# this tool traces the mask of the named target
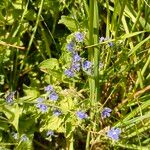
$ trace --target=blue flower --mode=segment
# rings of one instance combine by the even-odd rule
[[[104,118],[110,117],[110,114],[112,111],[110,108],[106,107],[102,110],[101,115],[101,117]]]
[[[75,40],[78,42],[83,42],[84,38],[84,34],[80,32],[76,32],[75,35]]]
[[[113,140],[118,140],[119,138],[120,132],[121,134],[121,129],[120,128],[116,128],[115,130],[115,128],[111,128],[107,133],[107,136]]]
[[[73,62],[79,62],[81,59],[81,57],[76,53],[74,53],[73,56]]]
[[[75,44],[72,40],[70,43],[68,43],[66,47],[68,51],[73,52],[74,50]]]
[[[85,112],[81,111],[77,111],[76,114],[79,119],[86,119],[88,116]]]
[[[24,133],[21,137],[21,141],[24,142],[28,140],[28,138]]]
[[[50,130],[48,130],[46,134],[47,138],[49,136],[53,136],[54,135],[54,131]]]
[[[74,71],[79,71],[80,69],[80,65],[81,67],[80,63],[76,62],[78,63],[75,62],[73,63],[72,64],[71,69]]]
[[[104,37],[100,37],[99,40],[100,44],[102,42],[104,42],[105,38]]]
[[[99,64],[99,68],[101,69],[105,66],[104,65],[101,61]]]
[[[44,99],[40,97],[38,99],[37,97],[37,102],[40,103],[42,103]]]
[[[6,98],[6,102],[9,104],[12,104],[13,102],[14,96],[16,92],[15,90],[14,92],[10,92],[7,96]]]
[[[59,100],[58,99],[58,94],[57,93],[53,91],[53,92],[48,95],[50,96],[48,96],[50,100],[55,101]]]
[[[57,109],[53,111],[53,115],[58,117],[59,116],[63,113],[59,110]]]
[[[48,108],[48,106],[42,103],[39,103],[35,106],[38,108],[43,112],[41,113],[43,113],[47,112]]]
[[[12,135],[15,140],[18,140],[19,138],[19,137],[18,133],[13,132]]]
[[[69,77],[74,77],[74,72],[70,69],[66,69],[68,70],[65,70],[64,74]]]
[[[84,61],[82,64],[82,66],[83,70],[88,71],[91,69],[92,65],[93,64],[89,61]]]
[[[108,44],[110,47],[114,46],[114,43],[112,42],[108,42]]]
[[[52,92],[53,91],[53,87],[50,85],[47,86],[43,89],[47,92]]]

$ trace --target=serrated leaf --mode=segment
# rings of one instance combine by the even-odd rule
[[[77,31],[78,29],[76,20],[70,17],[66,16],[61,16],[61,18],[58,23],[60,24],[64,24],[70,31]]]

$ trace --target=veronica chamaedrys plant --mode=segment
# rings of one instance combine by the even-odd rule
[[[12,135],[12,137],[16,140],[20,139],[19,138],[19,134],[17,132],[13,132]]]
[[[38,103],[37,105],[36,103],[36,107],[40,109],[42,113],[44,113],[48,111],[48,106],[47,105],[42,103]]]
[[[63,113],[58,109],[56,109],[53,111],[53,115],[58,117],[59,116]]]
[[[64,74],[70,78],[74,77],[75,74],[74,73],[72,69],[70,68],[71,69],[66,69],[64,72]]]
[[[92,63],[90,61],[86,60],[87,61],[83,61],[82,66],[83,70],[87,72],[91,72],[92,67]]]
[[[26,134],[23,134],[21,137],[20,141],[23,142],[27,142],[25,141],[29,140]]]
[[[79,43],[84,41],[84,34],[81,32],[76,32],[75,35],[75,39],[78,43],[79,41]]]
[[[110,38],[100,37],[99,36],[99,40],[100,44],[102,42],[108,41],[109,39]],[[114,43],[112,42],[108,42],[109,47],[113,47],[114,45]]]
[[[44,99],[40,97],[38,98],[37,98],[36,102],[37,100],[37,104],[35,106],[43,113],[47,112],[48,110],[48,106],[47,105],[43,103]]]
[[[6,97],[6,101],[8,104],[12,104],[14,99],[14,94],[15,96],[16,91],[12,92],[10,92]]]
[[[101,115],[102,119],[109,117],[110,117],[110,114],[112,111],[110,108],[106,107],[102,110]]]
[[[80,55],[76,52],[73,54],[73,58],[72,62],[80,62],[81,60],[81,59]]]
[[[49,99],[53,101],[57,101],[59,97],[57,93],[54,91],[50,93],[48,97]]]
[[[45,92],[49,92],[48,93],[53,91],[53,87],[50,85],[49,85],[45,87],[44,90]]]
[[[46,134],[47,137],[52,136],[54,136],[54,131],[52,130],[48,130]]]
[[[121,133],[121,129],[119,128],[112,128],[107,132],[107,136],[113,140],[119,140],[119,137]]]
[[[66,48],[69,52],[73,53],[75,49],[75,42],[71,41],[67,44]]]
[[[54,88],[50,85],[49,85],[44,88],[44,89],[47,94],[48,92],[48,96],[49,100],[56,101],[57,101],[59,97],[57,93],[55,92]]]
[[[83,119],[89,118],[88,117],[88,116],[85,112],[81,111],[77,111],[76,114],[78,118],[82,120]]]

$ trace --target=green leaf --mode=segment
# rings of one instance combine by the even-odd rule
[[[61,16],[61,18],[58,23],[60,24],[64,24],[70,31],[77,31],[78,29],[77,23],[76,20],[70,17],[66,16]]]
[[[134,53],[146,42],[150,39],[150,36],[148,36],[148,37],[139,43],[130,51],[128,56],[130,56]]]
[[[75,129],[75,125],[74,127],[71,122],[66,122],[66,127],[65,125],[66,129],[66,136],[64,137],[69,138],[70,137],[72,133]]]
[[[63,123],[63,119],[60,118],[56,116],[54,116],[50,117],[47,121],[47,123],[43,126],[42,127],[40,130],[40,131],[47,130],[53,130],[59,132],[64,132],[65,130],[62,124]]]
[[[12,106],[7,105],[3,106],[3,112],[6,116],[11,124],[14,126],[17,131],[18,131],[18,129],[19,117],[22,111],[21,107],[20,109],[18,105],[19,104],[15,104]]]
[[[138,31],[140,32],[129,33],[122,36],[121,35],[121,39],[124,39],[132,37],[145,32],[146,31]]]
[[[58,60],[54,58],[50,58],[51,59],[44,60],[42,63],[41,62],[39,66],[41,70],[49,69],[51,70],[55,69],[53,70],[58,70],[59,68],[59,64]]]

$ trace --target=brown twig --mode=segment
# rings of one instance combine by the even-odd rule
[[[132,98],[135,99],[137,98],[142,94],[150,90],[150,85],[148,86],[143,89],[138,91],[134,94],[130,96],[130,97],[123,100],[115,109],[117,108],[117,111],[120,107],[121,109],[121,106],[127,102],[128,102],[128,100]]]
[[[23,50],[25,50],[25,47],[18,46],[6,43],[7,42],[0,41],[0,45],[12,47],[17,48]]]

